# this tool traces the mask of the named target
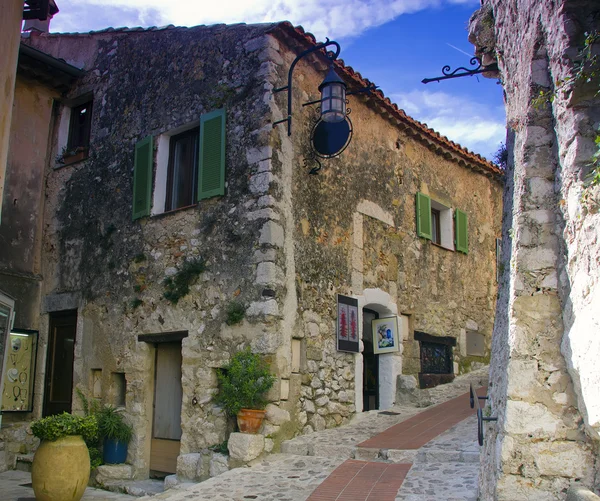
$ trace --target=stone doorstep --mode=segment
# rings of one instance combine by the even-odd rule
[[[162,493],[164,490],[164,481],[156,479],[136,480],[113,480],[102,484],[102,489],[111,492],[131,495],[136,497],[151,496]]]
[[[30,473],[33,461],[34,455],[33,453],[29,454],[22,454],[16,456],[16,464],[15,469],[21,471]]]

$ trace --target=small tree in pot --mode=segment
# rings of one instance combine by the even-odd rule
[[[110,405],[106,405],[97,414],[99,430],[100,435],[103,437],[103,459],[106,464],[115,464],[124,463],[127,457],[128,448],[128,444],[133,434],[133,429],[131,425],[126,422],[122,414],[122,411]]]
[[[31,428],[34,435],[42,440],[35,454],[32,469],[32,482],[36,500],[41,501],[63,501],[67,499],[77,501],[83,496],[89,479],[90,471],[90,458],[86,444],[83,440],[92,440],[98,435],[98,426],[95,416],[78,417],[67,413],[47,417],[32,423]]]
[[[274,384],[275,378],[270,372],[266,362],[257,354],[252,353],[248,348],[235,354],[227,365],[217,372],[219,388],[215,401],[222,406],[229,415],[237,417],[238,427],[242,433],[257,433],[264,419],[266,402],[265,394]]]

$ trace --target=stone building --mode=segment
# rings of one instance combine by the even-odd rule
[[[599,186],[590,183],[591,159],[597,150],[600,103],[598,69],[599,40],[588,36],[600,32],[600,10],[597,2],[564,0],[556,2],[484,0],[471,20],[470,39],[486,62],[497,61],[504,89],[507,114],[509,163],[503,225],[505,273],[501,283],[492,348],[489,406],[499,421],[489,424],[481,462],[480,500],[563,500],[570,485],[600,490],[598,455],[600,423],[600,291]],[[577,76],[580,67],[585,76]]]
[[[284,83],[295,55],[315,44],[313,37],[287,23],[267,25],[202,26],[191,28],[112,29],[84,34],[31,34],[25,44],[86,71],[56,103],[48,158],[44,166],[43,235],[38,254],[43,280],[33,306],[40,313],[22,328],[40,330],[33,413],[4,415],[6,424],[62,410],[81,410],[76,391],[124,407],[136,430],[128,457],[138,479],[152,471],[173,472],[176,459],[223,442],[232,426],[212,400],[217,388],[216,372],[234,352],[246,346],[265,355],[277,378],[263,431],[267,450],[276,450],[284,438],[345,423],[355,412],[393,406],[398,376],[441,372],[420,379],[429,385],[489,360],[496,291],[496,248],[500,230],[502,174],[497,167],[407,116],[379,92],[351,96],[353,139],[341,156],[323,161],[318,176],[307,173],[317,164],[309,144],[316,109],[300,105],[315,100],[329,63],[322,53],[302,59],[294,73],[294,134],[273,123],[284,118],[285,93],[272,93]],[[339,304],[356,307],[353,328],[361,354],[336,350]],[[379,318],[398,318],[399,337],[390,353],[375,354],[371,322]],[[370,83],[339,59],[334,66],[352,91]]]

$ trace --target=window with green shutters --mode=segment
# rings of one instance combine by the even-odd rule
[[[463,253],[468,254],[468,231],[467,214],[463,211],[456,209],[455,214],[455,226],[456,250]]]
[[[468,233],[467,216],[466,212],[456,209],[454,212],[451,207],[432,199],[427,195],[420,192],[416,194],[416,216],[417,236],[430,240],[437,245],[445,248],[449,250],[455,250],[468,254]]]
[[[198,188],[198,200],[224,194],[225,174],[225,109],[219,109],[205,115],[202,115],[200,121],[200,146],[199,165]]]
[[[431,240],[432,238],[432,226],[431,203],[431,198],[422,193],[416,193],[416,211],[417,233],[418,236]]]
[[[154,156],[152,140],[150,136],[138,142],[135,149],[134,188],[133,220],[151,214],[159,214],[193,205],[204,199],[225,194],[225,151],[226,109],[220,109],[200,116],[200,121],[187,127],[178,128],[176,132],[163,134],[156,139],[158,144],[155,189],[153,195],[152,188],[153,160]]]
[[[137,143],[135,147],[134,166],[133,197],[133,220],[146,216],[150,214],[153,164],[153,143],[152,136],[148,136]]]

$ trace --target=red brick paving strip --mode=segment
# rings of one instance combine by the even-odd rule
[[[469,403],[469,392],[426,410],[410,418],[359,444],[359,447],[386,449],[397,449],[401,450],[418,449],[434,438],[475,413],[475,409],[471,409]],[[477,390],[480,395],[485,394],[485,389]]]
[[[398,491],[412,464],[396,464],[350,460],[346,460],[324,480],[310,496],[307,501],[394,501]]]

